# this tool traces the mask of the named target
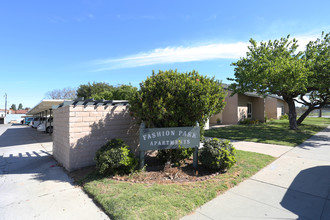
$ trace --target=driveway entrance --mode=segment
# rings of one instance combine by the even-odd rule
[[[52,140],[50,136],[23,125],[0,125],[0,214],[0,219],[80,219],[109,219],[93,202],[79,187],[75,186],[64,170],[52,157]]]

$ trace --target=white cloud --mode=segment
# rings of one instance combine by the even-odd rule
[[[297,50],[300,51],[304,51],[306,49],[306,45],[311,41],[315,41],[316,39],[321,37],[321,36],[320,32],[319,34],[313,34],[299,35],[294,37],[297,41],[298,39],[298,44],[299,46]]]
[[[114,69],[131,68],[151,65],[171,63],[177,63],[197,61],[202,61],[216,59],[238,59],[245,56],[248,49],[247,47],[250,45],[248,42],[237,42],[235,43],[217,43],[187,47],[180,46],[178,47],[174,47],[158,48],[148,52],[143,52],[135,54],[120,58],[109,59],[99,60],[92,62],[98,67],[94,72],[103,71]],[[291,36],[290,39],[297,38],[299,46],[298,50],[303,51],[309,41],[317,39],[321,35],[313,33],[309,33],[302,35]]]
[[[151,65],[159,64],[183,62],[200,61],[216,59],[237,59],[245,55],[245,53],[247,50],[248,43],[239,42],[235,43],[221,44],[223,43],[205,45],[192,47],[173,47],[161,48],[155,49],[149,52],[144,52],[122,58],[101,60],[95,62],[96,66],[97,65],[101,67],[95,71],[102,71],[111,69],[115,69],[135,67]]]

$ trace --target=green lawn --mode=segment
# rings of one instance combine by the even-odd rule
[[[148,184],[124,182],[114,180],[110,178],[99,178],[95,175],[91,175],[86,179],[82,183],[84,190],[96,200],[102,207],[105,212],[113,219],[178,219],[190,213],[197,208],[213,198],[246,179],[274,160],[274,157],[251,152],[237,151],[237,163],[227,172],[205,181],[188,183],[164,184]]]
[[[240,140],[265,143],[282,145],[291,146],[296,146],[300,144],[306,140],[313,135],[330,125],[330,118],[306,118],[303,122],[299,127],[299,130],[289,130],[289,120],[274,120],[270,122],[262,124],[256,125],[236,125],[214,129],[209,130],[205,132],[205,137],[213,137],[224,138],[234,140]]]

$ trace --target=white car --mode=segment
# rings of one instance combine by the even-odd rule
[[[36,119],[35,117],[31,123],[31,127],[33,128],[37,128],[40,123],[42,123],[43,119],[43,118],[40,117],[36,117]]]
[[[52,118],[48,118],[47,121],[47,129],[46,126],[46,120],[39,124],[37,128],[38,131],[46,131],[48,133],[52,133],[53,127],[54,126],[51,126],[50,122],[53,122],[53,118],[51,117]]]

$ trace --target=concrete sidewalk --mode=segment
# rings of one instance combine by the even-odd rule
[[[80,188],[74,185],[72,180],[63,169],[52,157],[52,142],[51,137],[47,134],[39,132],[34,129],[21,125],[0,125],[0,219],[4,220],[23,219],[27,220],[32,219],[77,219],[81,220],[86,219],[109,219],[93,202]]]
[[[226,220],[235,219],[306,219],[317,220],[315,219],[330,220],[330,126],[317,134],[302,144],[286,152],[271,164],[266,167],[249,179],[245,181],[197,209],[193,214],[183,217],[184,220],[193,219],[222,219]]]

